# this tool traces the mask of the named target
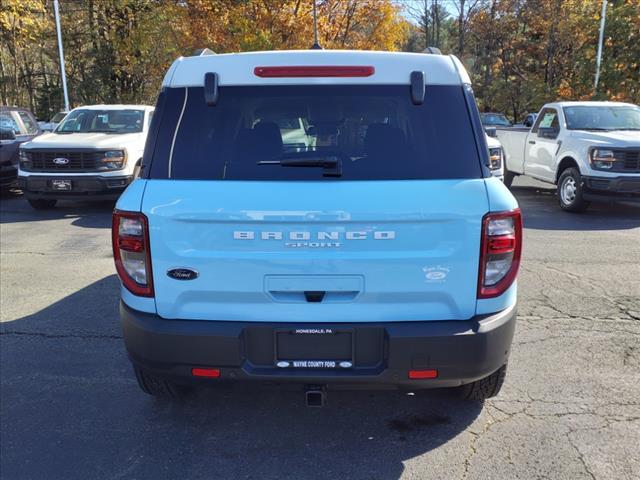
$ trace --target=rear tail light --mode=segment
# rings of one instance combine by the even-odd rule
[[[254,68],[254,74],[259,77],[266,78],[299,77],[368,77],[374,74],[375,70],[373,66],[278,66],[268,67],[260,66]]]
[[[516,209],[508,212],[490,213],[484,216],[482,227],[478,298],[490,298],[499,296],[510,287],[516,278],[520,262],[522,246],[522,219],[520,210]]]
[[[148,297],[154,296],[150,255],[148,223],[146,216],[140,213],[117,211],[113,212],[112,235],[112,240],[115,264],[117,272],[124,286],[134,295]]]

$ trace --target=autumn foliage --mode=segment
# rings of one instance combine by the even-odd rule
[[[595,64],[601,1],[593,0],[317,0],[320,44],[325,48],[422,51],[425,45],[434,45],[461,58],[469,70],[481,108],[502,111],[517,119],[526,111],[537,111],[541,104],[553,100],[603,98],[640,102],[640,0],[609,0],[600,88],[594,91]],[[310,48],[313,42],[312,0],[59,0],[69,89],[72,105],[121,102],[154,103],[163,74],[174,59],[206,46],[219,53],[236,51]],[[52,0],[0,0],[0,103],[27,106],[43,119],[62,107],[61,83]]]

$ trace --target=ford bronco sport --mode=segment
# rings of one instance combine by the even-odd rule
[[[515,324],[517,274],[522,246],[521,217],[516,201],[499,179],[491,176],[486,140],[466,71],[455,57],[442,55],[347,51],[293,51],[213,55],[177,59],[166,74],[145,148],[141,176],[120,196],[113,218],[113,250],[121,283],[121,314],[125,343],[141,389],[152,395],[177,396],[189,386],[225,382],[297,383],[306,390],[308,405],[322,405],[326,389],[351,386],[407,389],[456,387],[465,398],[483,399],[497,394],[503,382]]]

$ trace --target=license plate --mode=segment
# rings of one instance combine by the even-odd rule
[[[67,191],[72,190],[72,185],[71,180],[62,180],[56,179],[51,181],[51,183],[52,189],[56,190]]]
[[[292,330],[276,330],[275,335],[276,366],[280,368],[326,369],[345,369],[353,367],[353,349],[354,336],[352,330],[325,328],[303,328]]]

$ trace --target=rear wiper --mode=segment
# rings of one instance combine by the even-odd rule
[[[256,162],[259,165],[279,165],[285,167],[320,167],[324,169],[323,176],[334,177],[340,177],[342,174],[342,162],[339,156],[327,156],[325,157],[296,157],[284,158],[277,160],[264,160]]]

